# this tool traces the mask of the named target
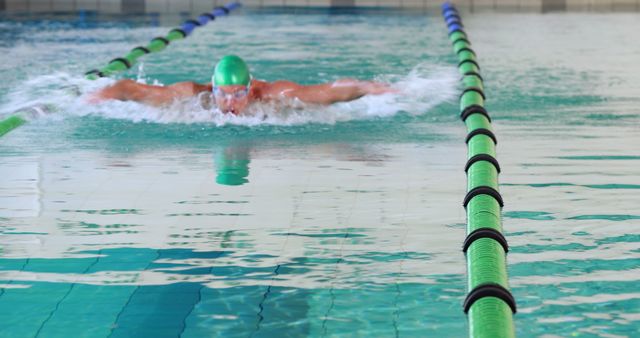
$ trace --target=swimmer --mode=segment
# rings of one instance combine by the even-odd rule
[[[167,86],[159,86],[142,84],[128,79],[122,80],[93,94],[90,101],[95,102],[111,99],[126,101],[135,101],[154,106],[162,106],[170,104],[176,100],[184,99],[200,95],[202,93],[209,93],[216,105],[222,112],[237,115],[242,114],[246,107],[256,102],[280,102],[288,100],[298,100],[304,103],[311,104],[328,105],[334,103],[354,100],[366,95],[376,95],[396,92],[386,84],[348,79],[342,79],[332,83],[312,85],[302,85],[289,81],[282,81],[268,82],[252,79],[247,65],[240,57],[233,55],[226,55],[218,62],[215,68],[211,83],[207,84],[200,84],[193,82],[182,82]]]

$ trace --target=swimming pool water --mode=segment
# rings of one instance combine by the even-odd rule
[[[189,104],[160,111],[132,104],[89,105],[68,92],[87,92],[108,82],[88,83],[81,74],[170,29],[180,18],[76,17],[39,19],[6,16],[1,22],[0,111],[4,114],[29,105],[46,105],[52,112],[0,139],[0,323],[0,337],[114,337],[119,336],[190,337],[351,336],[458,337],[467,335],[467,322],[460,305],[466,294],[465,259],[461,251],[466,218],[461,203],[466,185],[464,128],[458,117],[455,59],[440,17],[402,13],[262,13],[245,10],[211,24],[154,56],[123,76],[166,84],[186,80],[207,81],[217,56],[235,52],[248,60],[256,77],[314,83],[349,77],[390,81],[410,94],[405,97],[367,98],[349,104],[287,112],[267,119],[224,120]],[[465,23],[482,67],[489,109],[499,142],[505,232],[511,246],[508,261],[511,287],[520,308],[514,320],[519,337],[632,337],[640,334],[640,243],[638,200],[640,69],[634,58],[640,51],[631,33],[640,29],[637,14],[495,14],[465,14]]]

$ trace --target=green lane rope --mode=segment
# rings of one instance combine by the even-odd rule
[[[209,21],[213,21],[217,17],[228,15],[231,11],[241,6],[240,2],[232,2],[228,4],[217,8],[210,12],[201,14],[197,19],[191,19],[186,21],[179,27],[173,29],[164,37],[157,37],[153,39],[145,46],[139,46],[134,48],[123,57],[119,57],[112,60],[104,67],[100,69],[95,69],[85,73],[85,78],[93,80],[103,77],[107,77],[126,70],[132,67],[138,59],[147,54],[159,52],[165,49],[171,42],[185,38],[190,35],[195,28],[206,25]],[[0,121],[0,137],[6,134],[30,120],[23,112],[15,112]]]
[[[165,49],[171,42],[183,39],[190,35],[195,28],[206,25],[210,21],[214,20],[216,17],[228,15],[230,11],[241,6],[239,2],[232,2],[224,6],[215,8],[212,12],[202,14],[196,19],[190,19],[184,22],[180,27],[172,29],[165,37],[157,37],[153,39],[145,46],[139,46],[134,48],[127,54],[123,57],[119,57],[112,60],[103,68],[91,70],[84,74],[89,79],[96,79],[100,77],[107,77],[116,73],[124,71],[132,67],[140,57],[150,53],[156,53]]]
[[[11,115],[0,122],[0,137],[6,134],[12,130],[22,125],[27,122],[24,118],[19,115]]]
[[[468,316],[470,337],[491,338],[515,338],[513,315],[516,311],[515,301],[509,290],[506,263],[506,256],[508,245],[502,233],[501,213],[503,201],[498,189],[498,178],[500,167],[496,158],[496,140],[491,123],[491,119],[484,106],[485,97],[483,81],[476,55],[466,34],[459,13],[453,4],[447,2],[442,5],[442,13],[449,30],[449,37],[459,61],[458,68],[462,77],[463,91],[460,97],[460,105],[461,117],[467,128],[468,159],[465,168],[467,175],[467,193],[463,202],[467,215],[467,236],[464,242],[463,249],[467,257],[468,293],[464,303],[464,310]]]

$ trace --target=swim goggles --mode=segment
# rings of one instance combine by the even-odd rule
[[[218,87],[214,86],[212,89],[213,96],[219,98],[236,99],[240,99],[244,98],[248,95],[249,91],[249,86],[247,86],[243,89],[237,90],[232,93],[227,93],[223,91]]]

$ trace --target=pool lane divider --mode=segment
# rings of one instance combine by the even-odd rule
[[[6,134],[12,130],[26,123],[27,121],[22,116],[18,114],[14,114],[1,121],[0,122],[0,137]]]
[[[145,46],[138,46],[134,48],[125,56],[112,59],[106,66],[100,69],[93,69],[84,74],[89,79],[96,79],[102,77],[107,77],[111,75],[131,68],[139,58],[147,54],[159,52],[163,50],[173,41],[184,39],[190,35],[196,28],[203,26],[219,17],[228,15],[231,11],[241,6],[240,2],[232,2],[220,7],[216,7],[213,11],[201,14],[195,19],[186,20],[181,26],[173,29],[164,37],[155,37]]]
[[[212,12],[203,13],[196,18],[187,20],[179,27],[173,29],[164,37],[158,37],[154,38],[145,46],[138,46],[132,49],[129,53],[122,57],[113,58],[104,68],[91,70],[85,73],[85,78],[93,80],[103,77],[106,77],[131,68],[139,58],[147,54],[159,52],[165,49],[171,42],[186,38],[198,27],[203,26],[219,17],[225,16],[235,9],[241,7],[240,2],[232,2],[220,7],[216,7]],[[0,137],[28,122],[29,117],[20,111],[17,111],[0,121]]]
[[[468,133],[465,141],[468,148],[468,155],[465,170],[467,174],[467,192],[463,201],[467,216],[467,235],[463,244],[463,250],[467,259],[468,292],[463,304],[463,308],[468,317],[470,337],[490,338],[515,337],[513,317],[517,310],[515,300],[509,289],[507,274],[506,255],[510,247],[502,233],[501,212],[504,203],[498,185],[498,176],[501,169],[496,157],[497,139],[492,128],[490,115],[484,107],[485,97],[483,80],[477,58],[466,33],[460,14],[453,4],[447,2],[442,5],[442,13],[454,51],[458,58],[458,69],[462,77],[463,90],[460,96],[460,116],[467,128]]]

